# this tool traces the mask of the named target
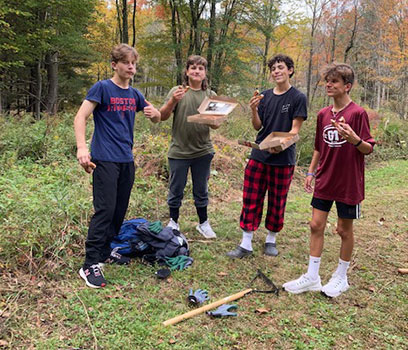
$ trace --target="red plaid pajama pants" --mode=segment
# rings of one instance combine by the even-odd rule
[[[265,227],[272,232],[278,232],[282,230],[284,222],[284,215],[287,196],[293,175],[294,171],[294,166],[275,166],[266,164],[250,159],[245,169],[243,196],[243,206],[240,218],[240,227],[246,231],[254,231],[258,229],[262,218],[264,199],[267,190],[268,192],[268,206],[265,221]]]

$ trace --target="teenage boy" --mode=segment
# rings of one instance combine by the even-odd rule
[[[333,105],[322,109],[318,114],[315,141],[315,148],[310,166],[304,184],[305,190],[309,193],[313,192],[312,183],[316,178],[313,197],[311,204],[313,208],[311,223],[310,252],[308,272],[297,279],[283,284],[284,290],[296,294],[308,291],[321,291],[329,297],[337,297],[348,289],[347,270],[350,264],[354,244],[353,227],[353,220],[360,218],[361,208],[361,203],[364,198],[364,155],[371,153],[375,142],[370,133],[368,116],[365,110],[351,100],[349,94],[354,81],[354,73],[351,67],[345,64],[331,64],[324,73],[327,95],[333,98]],[[319,273],[320,261],[323,248],[325,227],[327,222],[327,218],[333,202],[336,202],[338,219],[337,224],[337,232],[341,238],[340,256],[338,266],[328,283],[322,287]]]
[[[293,175],[296,158],[295,145],[292,146],[281,152],[272,149],[265,151],[253,149],[248,163],[245,170],[243,196],[243,206],[240,219],[240,226],[243,231],[242,241],[237,248],[227,253],[230,258],[243,258],[253,254],[252,241],[254,232],[258,229],[262,218],[263,206],[266,191],[268,191],[268,206],[265,223],[268,232],[264,250],[264,255],[275,256],[279,253],[276,247],[276,235],[283,229],[284,217],[287,195]],[[292,59],[285,55],[280,54],[269,60],[268,65],[270,72],[270,79],[276,83],[275,87],[251,98],[249,105],[252,112],[252,126],[259,131],[255,143],[260,143],[272,132],[276,131],[298,133],[304,121],[307,117],[306,96],[290,84],[290,79],[294,73],[294,63]]]
[[[79,273],[89,287],[96,288],[105,287],[106,281],[101,270],[101,263],[115,263],[124,264],[129,262],[128,258],[123,257],[114,252],[111,253],[110,244],[114,236],[118,234],[127,210],[131,191],[134,181],[135,169],[132,151],[134,122],[136,112],[141,111],[153,122],[160,122],[160,112],[149,103],[139,91],[128,84],[135,74],[138,54],[134,48],[123,43],[113,48],[111,55],[111,64],[114,74],[112,79],[97,82],[89,91],[75,118],[74,124],[77,147],[77,159],[85,171],[93,174],[93,203],[95,212],[90,222],[85,248],[86,254],[84,263]],[[93,113],[95,128],[92,140],[90,155],[86,143],[86,118]]]

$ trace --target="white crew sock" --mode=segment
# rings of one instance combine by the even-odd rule
[[[316,257],[310,256],[309,258],[309,262],[307,274],[312,280],[316,280],[317,279],[319,275],[319,271],[321,259],[320,257]]]
[[[273,232],[268,230],[268,233],[266,239],[266,243],[276,243],[276,237],[278,233],[279,232]]]
[[[335,273],[337,275],[343,278],[345,278],[347,274],[347,271],[349,267],[350,263],[350,261],[345,261],[339,258],[339,261],[337,269]]]
[[[252,251],[252,244],[253,232],[251,231],[243,231],[243,235],[242,240],[240,246],[245,249],[248,250]]]

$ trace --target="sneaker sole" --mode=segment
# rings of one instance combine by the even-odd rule
[[[347,286],[347,287],[341,290],[340,291],[339,293],[330,295],[331,294],[329,294],[322,289],[321,292],[324,296],[331,298],[335,298],[339,296],[343,293],[347,291],[348,290],[350,286]]]
[[[196,228],[198,232],[204,236],[204,237],[208,239],[212,239],[216,238],[216,235],[212,236],[209,236],[204,233],[204,231],[203,231],[197,226]]]
[[[318,292],[322,290],[322,286],[315,287],[309,288],[311,287],[295,290],[291,290],[286,288],[288,287],[283,286],[283,289],[289,293],[294,294],[298,294],[306,292]]]
[[[96,289],[105,287],[107,285],[100,286],[94,285],[90,283],[89,282],[86,277],[85,273],[84,272],[82,267],[79,271],[79,274],[82,279],[86,282],[86,285],[92,288],[95,288]]]

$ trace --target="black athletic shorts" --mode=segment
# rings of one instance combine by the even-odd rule
[[[361,203],[354,205],[349,205],[342,202],[336,201],[337,214],[339,218],[350,219],[359,219],[361,216]],[[311,203],[312,207],[322,211],[328,212],[330,211],[334,201],[332,200],[325,200],[313,197]]]

